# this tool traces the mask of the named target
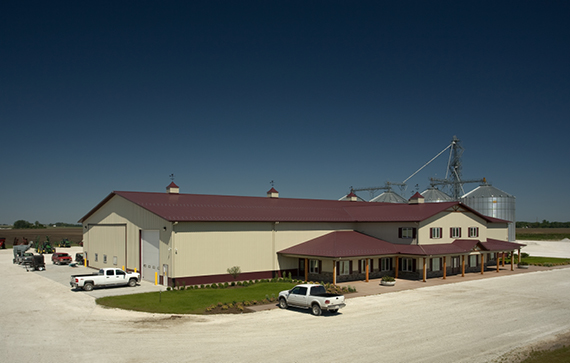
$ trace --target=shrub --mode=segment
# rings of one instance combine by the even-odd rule
[[[205,287],[204,284],[201,284],[200,287],[202,289]]]
[[[232,286],[232,287],[236,285],[235,281],[232,281],[230,285]]]
[[[395,278],[391,276],[386,275],[381,278],[381,281],[390,282],[394,282],[395,280]]]
[[[167,291],[171,291],[171,287],[167,287],[166,289]]]
[[[222,310],[228,310],[229,306],[228,308],[228,305],[224,305],[220,308],[222,308]]]
[[[228,267],[227,271],[234,279],[235,281],[241,273],[241,270],[239,266],[234,266],[229,268]]]

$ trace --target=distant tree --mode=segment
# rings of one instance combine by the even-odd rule
[[[13,228],[16,229],[27,229],[32,228],[32,224],[30,222],[23,220],[19,220],[15,222],[14,221]]]

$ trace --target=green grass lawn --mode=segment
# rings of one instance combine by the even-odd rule
[[[520,363],[566,363],[570,361],[570,346],[566,346],[552,351],[536,351],[531,353],[529,357]]]
[[[261,301],[267,297],[277,297],[280,291],[292,289],[297,283],[289,282],[261,282],[245,287],[225,288],[211,289],[196,289],[176,290],[170,291],[118,296],[100,298],[95,301],[99,304],[108,307],[155,313],[182,314],[200,314],[204,313],[207,307],[213,304],[222,303],[228,303],[257,300]]]
[[[565,265],[570,264],[570,259],[566,258],[541,257],[530,256],[528,257],[522,257],[521,261],[526,262],[530,265]],[[514,260],[516,264],[518,262],[518,258],[515,253]],[[504,263],[510,264],[510,260],[508,257]],[[525,255],[521,254],[523,256]]]

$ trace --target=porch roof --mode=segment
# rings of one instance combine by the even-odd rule
[[[280,251],[277,253],[284,254],[335,258],[384,255],[398,254],[397,245],[354,231],[335,231],[300,244]]]
[[[511,242],[489,239],[485,242],[478,240],[456,240],[452,243],[419,245],[411,245],[395,244],[372,237],[356,231],[335,231],[286,249],[279,251],[280,254],[335,258],[390,255],[410,255],[425,256],[442,255],[465,254],[473,251],[474,247],[479,245],[482,251],[488,252],[509,251],[517,249],[526,245]]]

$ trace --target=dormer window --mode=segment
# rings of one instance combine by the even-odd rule
[[[410,227],[403,227],[399,228],[399,238],[406,239],[411,239],[416,238],[416,228]]]

